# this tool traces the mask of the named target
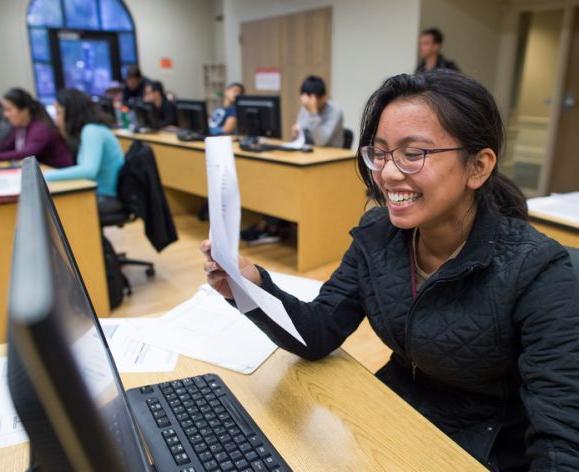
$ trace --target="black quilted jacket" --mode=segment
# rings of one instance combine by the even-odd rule
[[[352,232],[353,241],[341,264],[312,303],[304,303],[279,289],[264,270],[262,287],[282,300],[296,327],[307,343],[307,349],[257,310],[246,315],[281,347],[309,360],[320,359],[341,345],[366,316],[377,334],[393,351],[392,359],[375,375],[487,467],[494,470],[518,466],[535,471],[579,471],[579,285],[566,250],[522,221],[494,215],[481,208],[465,247],[458,256],[444,264],[422,287],[413,300],[410,277],[410,231],[398,229],[389,223],[387,209],[376,208],[369,211]]]

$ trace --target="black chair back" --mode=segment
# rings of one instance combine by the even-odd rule
[[[352,130],[344,127],[343,132],[343,146],[341,146],[345,149],[351,149],[353,141],[354,136]]]

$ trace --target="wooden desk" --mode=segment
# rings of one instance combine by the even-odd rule
[[[350,238],[348,232],[358,221],[364,211],[365,199],[364,187],[356,172],[356,161],[353,151],[333,148],[317,148],[311,153],[274,151],[265,153],[254,153],[243,151],[234,143],[242,208],[296,222],[298,227],[297,254],[298,271],[303,272],[340,259],[348,247]],[[204,148],[204,142],[180,142],[174,133],[135,134],[117,129],[116,133],[125,152],[135,138],[152,145],[164,187],[203,197],[207,197],[207,189]]]
[[[109,316],[109,304],[102,248],[101,236],[94,183],[86,180],[51,182],[49,186],[53,199],[79,268],[98,316]],[[13,242],[17,210],[17,200],[0,203],[0,342],[4,342],[6,338],[6,328],[8,297],[11,267]]]
[[[184,357],[180,358],[175,372],[167,374],[123,374],[122,378],[126,388],[211,372],[220,375],[294,471],[378,471],[481,471],[486,470],[470,456],[342,350],[337,351],[326,359],[314,363],[302,361],[287,352],[278,349],[253,375],[246,376]],[[0,471],[24,471],[27,465],[28,445],[20,445],[0,450]]]
[[[556,240],[566,246],[579,248],[579,224],[573,221],[557,217],[537,211],[531,210],[529,214],[531,224],[539,231]]]

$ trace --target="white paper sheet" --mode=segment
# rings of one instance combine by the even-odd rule
[[[565,219],[577,224],[579,224],[579,192],[570,192],[572,193],[559,194],[555,194],[545,197],[532,198],[527,201],[529,210],[540,212],[548,215]]]
[[[323,283],[319,281],[307,278],[280,273],[274,272],[269,272],[273,282],[286,292],[305,302],[309,302],[316,298]]]
[[[0,197],[15,196],[20,195],[21,181],[21,169],[0,169]]]
[[[305,146],[306,142],[306,138],[303,129],[300,128],[298,134],[298,135],[293,141],[284,143],[280,146],[287,149],[297,149],[297,150],[301,149]]]
[[[28,441],[28,437],[20,420],[14,408],[9,391],[7,381],[7,357],[1,357],[0,360],[0,448],[20,444]]]
[[[227,136],[209,138],[205,139],[206,147],[206,163],[208,182],[208,192],[210,223],[210,238],[212,242],[212,256],[228,274],[228,280],[237,306],[242,313],[246,313],[258,307],[277,324],[298,340],[305,345],[305,342],[293,324],[281,301],[248,280],[241,275],[238,265],[238,252],[241,208],[231,137]]]
[[[169,372],[175,370],[178,354],[175,350],[151,344],[145,341],[142,335],[149,325],[153,325],[157,319],[131,318],[100,318],[100,323],[112,353],[119,372]]]
[[[172,349],[184,355],[246,374],[252,373],[256,369],[275,351],[276,345],[248,319],[227,303],[223,297],[207,285],[203,285],[192,298],[179,305],[162,317],[158,318],[155,324],[149,325],[143,333],[144,339],[161,348]]]

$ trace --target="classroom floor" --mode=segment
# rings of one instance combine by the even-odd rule
[[[124,272],[131,282],[133,290],[132,296],[126,298],[122,305],[113,311],[112,316],[137,316],[155,313],[163,313],[192,296],[200,285],[206,281],[203,266],[204,260],[199,248],[201,241],[208,236],[208,222],[199,222],[195,216],[181,215],[174,218],[180,239],[160,253],[156,253],[144,234],[142,222],[138,221],[121,228],[107,228],[104,232],[118,252],[126,252],[128,257],[147,260],[155,263],[156,273],[155,278],[147,279],[143,268],[134,267],[124,267]],[[295,269],[296,250],[289,244],[276,244],[242,248],[240,252],[256,263],[270,270],[326,281],[338,265],[339,261],[305,273],[297,273]],[[378,339],[365,319],[358,329],[343,345],[344,349],[373,373],[386,362],[390,355],[390,350]]]

